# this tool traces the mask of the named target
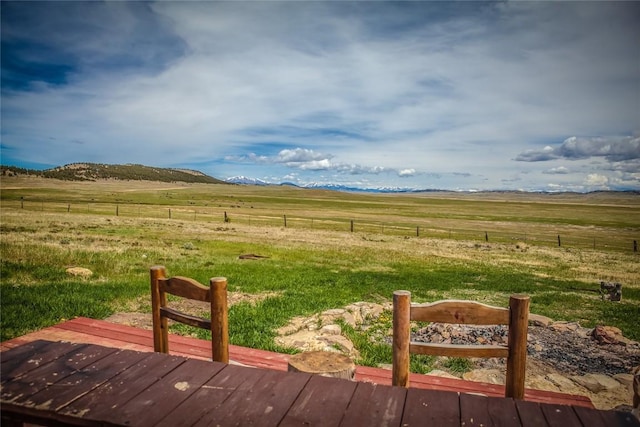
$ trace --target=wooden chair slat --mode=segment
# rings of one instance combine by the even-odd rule
[[[456,357],[507,357],[505,396],[520,399],[524,399],[524,387],[526,363],[528,320],[530,297],[522,295],[512,295],[509,300],[509,308],[495,307],[473,301],[445,300],[427,304],[412,304],[410,291],[398,290],[393,293],[393,331],[392,350],[393,354],[392,385],[409,387],[410,353]],[[411,341],[411,320],[443,323],[488,325],[505,324],[509,326],[508,345],[468,345],[425,343]]]
[[[443,300],[432,303],[424,304],[412,304],[411,311],[411,320],[416,321],[426,321],[442,323],[470,324],[483,325],[509,324],[509,309],[500,307],[495,307],[474,301],[454,300]]]
[[[189,326],[198,327],[204,329],[211,329],[211,321],[203,318],[181,312],[171,308],[167,307],[161,307],[161,311],[162,315],[172,320],[189,325]]]
[[[173,295],[185,298],[206,302],[210,301],[210,289],[193,279],[179,276],[175,276],[175,277],[160,279],[159,283],[161,291],[169,293]]]
[[[410,344],[410,352],[415,354],[434,355],[438,355],[450,357],[476,357],[480,358],[499,357],[508,357],[509,350],[507,346],[497,345],[469,345],[447,344],[443,344],[425,343],[412,341]]]
[[[177,276],[169,278],[166,275],[166,269],[162,266],[154,266],[150,270],[154,350],[158,352],[169,353],[168,330],[168,319],[183,323],[192,326],[210,330],[212,335],[212,360],[229,364],[228,314],[227,297],[227,280],[223,277],[217,277],[210,279],[209,288],[191,278]],[[167,293],[189,299],[210,303],[210,320],[179,311],[167,306]]]

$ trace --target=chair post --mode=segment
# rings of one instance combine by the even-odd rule
[[[409,291],[399,290],[393,293],[393,346],[392,350],[393,354],[392,369],[392,385],[405,387],[409,387],[409,374],[410,356],[409,352],[410,340],[410,320],[411,294]]]
[[[507,369],[505,391],[505,396],[517,399],[524,399],[524,389],[526,365],[527,347],[528,320],[530,300],[529,296],[517,294],[511,296],[509,301],[510,315],[510,320],[508,336],[509,352],[507,359]]]
[[[218,362],[229,363],[229,349],[228,326],[227,286],[227,279],[223,277],[219,277],[210,279],[211,321],[212,343],[212,350],[213,360]]]
[[[161,315],[160,308],[166,304],[166,294],[160,290],[159,279],[166,279],[166,270],[164,266],[155,266],[150,269],[151,287],[152,311],[153,334],[154,342],[154,351],[164,353],[168,353],[168,323],[166,318]]]

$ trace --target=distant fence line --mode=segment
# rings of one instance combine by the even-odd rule
[[[113,203],[98,202],[92,203],[63,203],[44,200],[21,199],[17,202],[4,200],[2,204],[4,208],[24,209],[35,211],[132,217],[158,218],[242,224],[257,226],[269,226],[291,228],[302,228],[323,230],[381,234],[393,236],[417,237],[443,239],[463,240],[490,243],[524,242],[522,243],[571,248],[583,248],[638,252],[638,238],[606,238],[602,235],[578,235],[574,232],[565,234],[555,232],[551,233],[533,232],[525,230],[517,232],[486,228],[485,230],[434,226],[433,224],[401,223],[390,221],[368,221],[360,219],[298,217],[285,214],[280,216],[234,212],[230,214],[222,207],[183,207],[141,204]]]

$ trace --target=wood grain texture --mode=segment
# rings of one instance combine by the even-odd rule
[[[23,422],[41,425],[122,426],[134,427],[161,426],[257,425],[262,426],[414,426],[429,425],[448,426],[473,425],[496,426],[619,426],[640,427],[636,419],[621,413],[553,404],[543,404],[507,398],[486,397],[475,394],[386,386],[299,373],[265,370],[173,356],[167,354],[138,352],[88,344],[27,342],[2,353],[3,366],[12,368],[11,373],[3,372],[2,397],[0,401],[3,425],[18,425]],[[35,358],[42,361],[33,368]]]
[[[38,340],[63,341],[78,343],[89,343],[122,349],[127,349],[146,352],[153,352],[153,331],[126,325],[113,323],[101,320],[80,317],[0,343],[0,350],[4,351],[17,348],[27,344],[37,344]],[[482,393],[488,396],[504,396],[504,386],[493,384],[468,381],[421,374],[411,373],[410,377],[412,388],[432,390],[443,390]],[[230,363],[238,363],[254,367],[286,371],[289,355],[262,350],[230,345]],[[171,354],[173,355],[205,360],[211,360],[211,341],[171,334],[172,345]],[[553,403],[593,408],[592,402],[585,396],[525,388],[525,399],[532,402]],[[362,366],[356,366],[356,381],[370,382],[383,385],[392,385],[392,370]],[[12,360],[0,357],[3,364]]]

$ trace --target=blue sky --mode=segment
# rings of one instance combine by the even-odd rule
[[[90,2],[2,2],[2,100],[1,163],[41,169],[75,162],[138,163],[152,166],[194,168],[221,179],[242,175],[271,182],[332,183],[356,186],[464,190],[519,190],[576,191],[640,189],[640,2]]]

